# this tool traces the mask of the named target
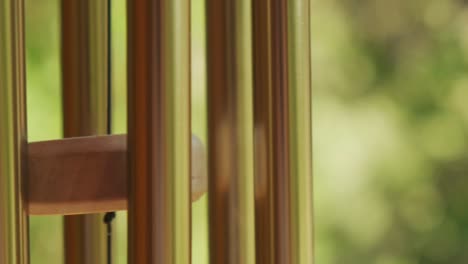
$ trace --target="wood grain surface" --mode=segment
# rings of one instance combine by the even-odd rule
[[[30,215],[67,215],[127,210],[127,135],[111,135],[109,136],[100,136],[73,138],[41,142],[29,143],[28,148],[28,210]],[[193,135],[192,140],[192,201],[197,200],[206,190],[206,163],[204,148],[201,142]]]

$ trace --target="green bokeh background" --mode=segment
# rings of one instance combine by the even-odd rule
[[[460,0],[311,0],[312,59],[313,75],[314,192],[317,264],[468,264],[468,141],[468,3]],[[31,141],[61,138],[61,125],[59,43],[59,6],[57,0],[26,0],[28,112],[29,137]],[[192,117],[193,131],[206,142],[204,20],[202,0],[193,0],[192,5],[192,70],[193,74]],[[126,47],[125,34],[125,0],[113,0],[114,128],[115,133],[124,133],[126,124],[125,71]],[[61,219],[57,217],[31,217],[31,256],[33,264],[47,264],[63,263],[61,229]],[[193,204],[193,264],[207,263],[208,247],[207,240],[206,197]],[[126,216],[120,212],[117,218],[117,263],[125,263],[126,245]]]
[[[468,118],[468,6],[466,1],[449,0],[312,0],[313,111],[316,242],[317,264],[339,263],[414,264],[457,264],[468,263],[468,154],[467,150]]]

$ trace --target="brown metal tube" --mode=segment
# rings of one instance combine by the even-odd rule
[[[106,134],[108,125],[108,85],[107,80],[108,76],[107,53],[108,42],[107,21],[108,11],[107,0],[63,0],[61,8],[62,16],[62,73],[64,137],[71,137]],[[65,246],[65,264],[85,264],[104,263],[106,259],[106,232],[102,213],[93,215],[73,216],[66,216],[64,224]]]
[[[191,222],[190,183],[190,0],[128,0],[127,4],[128,20],[128,157],[129,176],[128,233],[129,264],[183,264],[190,263],[190,226]]]
[[[24,31],[24,0],[0,0],[0,263],[17,264],[29,264],[28,220],[26,208],[27,195],[26,188],[27,133],[26,124],[26,105]]]
[[[253,172],[253,124],[252,101],[252,83],[251,10],[252,0],[208,0],[207,5],[208,107],[209,206],[210,246],[210,263],[223,264],[255,263],[254,247]]]
[[[311,148],[310,81],[309,0],[268,0],[266,1],[254,1],[253,10],[254,23],[255,111],[255,179],[256,215],[256,258],[258,264],[285,264],[294,263],[307,264],[312,263],[312,201]]]
[[[282,0],[254,1],[254,39],[255,91],[254,95],[255,101],[255,145],[256,155],[255,163],[256,229],[256,254],[258,263],[272,264],[277,263],[285,264],[292,263],[290,236],[290,220],[289,216],[290,206],[289,155],[288,127],[289,123],[288,108],[288,81],[287,60],[286,1]]]

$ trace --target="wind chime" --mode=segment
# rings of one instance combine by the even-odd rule
[[[313,264],[311,97],[311,86],[309,0],[206,0],[207,67],[208,93],[208,136],[206,169],[204,148],[201,142],[191,136],[190,69],[190,0],[127,0],[128,135],[112,135],[112,95],[111,0],[61,0],[62,72],[64,139],[32,143],[27,143],[24,32],[24,0],[0,0],[0,264],[29,264],[28,215],[64,215],[65,264],[113,263],[111,230],[114,211],[128,210],[128,263],[191,263],[191,201],[197,199],[205,190],[207,180],[209,203],[210,262],[224,264]]]

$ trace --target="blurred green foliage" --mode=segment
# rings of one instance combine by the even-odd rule
[[[468,148],[468,4],[461,0],[311,0],[313,87],[313,108],[316,244],[316,263],[323,264],[437,264],[468,264]],[[26,0],[28,112],[29,139],[34,141],[61,137],[60,72],[59,50],[60,44],[59,5],[57,0]],[[193,85],[192,108],[193,131],[206,141],[204,12],[202,0],[193,1],[192,22]],[[125,0],[113,0],[114,129],[117,134],[125,132],[126,84],[125,65],[126,55]],[[63,263],[61,229],[61,219],[57,217],[31,217],[31,242],[32,264]],[[208,263],[206,197],[193,205],[193,263]],[[126,221],[125,214],[120,213],[117,219],[117,244],[118,263],[125,263],[126,245],[125,229]]]
[[[468,126],[468,6],[466,1],[448,0],[318,0],[312,2],[313,97],[316,237],[317,264],[343,263],[410,264],[416,263],[433,264],[455,264],[468,263],[468,157],[467,146]]]

